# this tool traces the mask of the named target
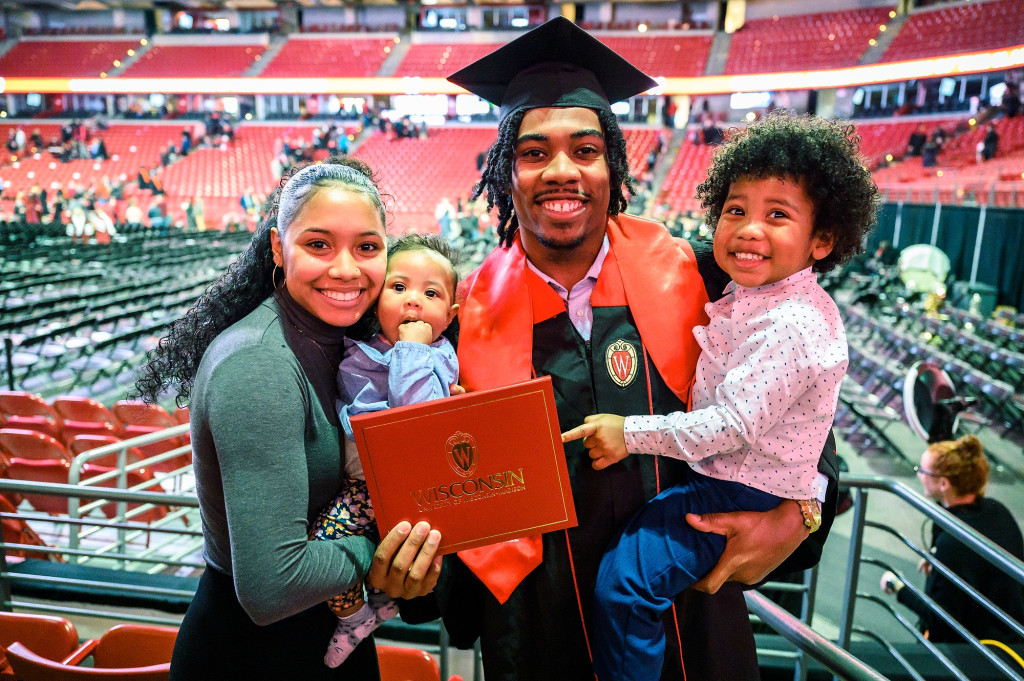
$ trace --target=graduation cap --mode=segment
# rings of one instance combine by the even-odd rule
[[[518,110],[546,107],[582,107],[609,111],[611,103],[623,100],[657,86],[657,82],[625,60],[608,47],[564,17],[557,17],[528,32],[448,77],[449,81],[500,107],[501,120]]]

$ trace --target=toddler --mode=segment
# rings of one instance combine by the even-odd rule
[[[703,351],[698,361],[689,412],[650,416],[593,415],[562,437],[566,441],[583,437],[595,469],[602,469],[634,453],[682,458],[692,470],[687,483],[665,490],[634,515],[602,560],[596,586],[594,666],[599,680],[658,680],[663,664],[665,637],[660,617],[680,592],[706,575],[715,566],[726,544],[723,535],[695,531],[684,520],[688,513],[770,510],[787,498],[797,501],[811,532],[820,524],[820,503],[825,494],[816,466],[834,417],[840,384],[848,363],[846,339],[836,304],[817,283],[816,272],[827,272],[861,250],[864,236],[873,224],[879,194],[862,163],[851,125],[778,113],[733,136],[715,156],[706,181],[697,189],[709,224],[715,228],[713,251],[716,262],[732,279],[723,298],[707,305],[710,323],[693,331]]]

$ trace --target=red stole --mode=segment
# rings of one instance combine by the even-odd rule
[[[691,328],[708,323],[704,308],[707,298],[691,247],[685,241],[672,238],[662,224],[624,214],[609,218],[606,231],[611,246],[592,296],[593,307],[628,305],[652,362],[670,389],[682,400],[686,402],[700,349],[692,335]],[[461,286],[460,335],[459,340],[460,382],[469,391],[509,385],[532,378],[532,326],[566,310],[561,298],[527,266],[525,252],[517,233],[512,247],[495,249]],[[459,552],[460,558],[484,583],[503,604],[521,580],[542,561],[540,536]]]

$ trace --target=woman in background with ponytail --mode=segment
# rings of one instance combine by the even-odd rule
[[[989,465],[980,442],[974,435],[967,435],[957,440],[934,443],[922,454],[920,465],[915,468],[927,496],[937,501],[953,515],[1019,559],[1024,559],[1024,544],[1020,530],[1007,506],[983,495],[988,479]],[[936,559],[1016,620],[1024,624],[1024,587],[966,547],[938,526],[933,526],[931,552]],[[928,560],[922,560],[917,569],[926,575],[925,594],[979,639],[994,639],[1007,644],[1020,640],[1008,627],[936,570]],[[937,615],[913,590],[904,588],[905,584],[891,572],[885,572],[880,583],[886,593],[896,593],[898,601],[920,615],[919,628],[933,642],[962,642],[962,638]]]

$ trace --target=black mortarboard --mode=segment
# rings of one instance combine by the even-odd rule
[[[608,47],[564,17],[557,17],[528,32],[448,77],[449,81],[500,107],[501,120],[517,110],[547,107],[580,107],[609,110],[611,103],[623,100],[657,86],[657,82],[625,60]]]

